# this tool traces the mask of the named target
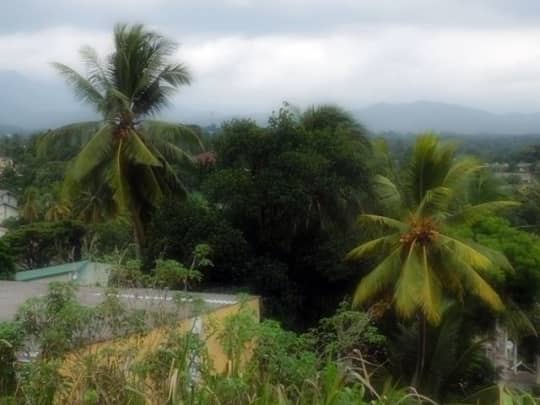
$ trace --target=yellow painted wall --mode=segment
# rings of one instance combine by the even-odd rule
[[[213,363],[214,368],[216,372],[221,373],[228,370],[228,359],[221,346],[215,333],[208,339],[207,344],[208,353]],[[241,303],[228,306],[219,308],[219,309],[206,315],[202,324],[208,326],[209,321],[217,325],[218,332],[220,329],[220,323],[229,316],[235,314],[239,310]],[[252,310],[258,321],[260,318],[259,298],[252,298],[244,304],[251,310]],[[248,358],[250,353],[246,353],[246,357],[244,361]]]

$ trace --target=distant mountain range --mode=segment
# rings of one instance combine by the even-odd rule
[[[380,132],[391,131],[403,133],[416,133],[428,130],[445,133],[466,134],[491,134],[495,135],[512,134],[540,134],[540,113],[525,114],[519,113],[497,114],[478,109],[450,104],[422,101],[409,103],[385,103],[375,104],[362,109],[353,111],[354,116],[373,132]]]
[[[376,104],[360,109],[352,109],[353,114],[369,129],[374,132],[392,131],[402,133],[416,133],[427,130],[432,130],[444,133],[467,134],[540,134],[540,113],[526,114],[517,113],[507,114],[497,114],[477,109],[456,105],[425,101],[408,103],[384,103]],[[2,91],[0,98],[0,134],[19,132],[30,132],[39,129],[52,128],[72,122],[92,119],[97,116],[89,108],[76,101],[70,89],[60,80],[40,80],[27,77],[12,71],[0,70],[0,87]],[[165,119],[202,125],[219,124],[224,120],[236,116],[227,111],[209,111],[190,109],[189,105],[175,106],[165,112]],[[251,117],[262,123],[266,123],[271,109],[241,115]],[[350,110],[351,106],[343,106]]]

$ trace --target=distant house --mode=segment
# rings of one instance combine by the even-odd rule
[[[18,205],[17,200],[14,194],[7,190],[0,190],[0,224],[4,221],[9,218],[18,218],[19,214],[18,209]],[[7,229],[0,226],[0,237],[4,235],[7,231]]]
[[[65,264],[17,272],[15,275],[15,281],[32,281],[48,283],[54,281],[60,281],[67,282],[71,281],[80,286],[99,286],[106,287],[108,284],[109,273],[112,266],[108,264],[86,261],[80,261]]]
[[[494,172],[504,172],[508,171],[510,167],[509,163],[503,162],[502,163],[498,162],[493,162],[495,163],[488,163],[487,166]]]
[[[533,175],[529,172],[518,171],[520,172],[499,172],[495,173],[495,176],[501,178],[514,182],[514,184],[531,184],[535,183],[535,179]]]
[[[0,156],[0,173],[2,173],[5,169],[9,168],[13,168],[14,164],[13,160],[11,158],[5,157]]]
[[[528,162],[520,162],[516,164],[517,171],[521,172],[522,173],[530,172],[533,167],[533,164]]]
[[[18,217],[18,205],[17,200],[13,193],[7,190],[0,190],[0,222],[12,217]]]

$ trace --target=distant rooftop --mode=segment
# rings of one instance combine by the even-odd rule
[[[17,272],[15,276],[15,281],[27,281],[41,279],[45,278],[49,278],[53,276],[63,275],[69,273],[77,272],[88,264],[88,261],[79,261],[77,262],[67,263],[65,264],[36,269]]]
[[[15,274],[15,281],[39,281],[43,282],[58,281],[72,281],[81,286],[107,286],[109,277],[110,270],[113,266],[110,264],[95,262],[85,260],[83,261],[73,262],[35,269],[20,271]]]
[[[48,284],[36,282],[6,281],[0,281],[0,321],[9,321],[14,319],[19,307],[31,298],[47,296]],[[178,294],[184,294],[180,291],[149,289],[122,289],[117,291],[117,297],[128,309],[154,311],[174,311],[177,307],[175,299]],[[234,304],[238,302],[237,296],[226,294],[196,293],[188,292],[189,297],[182,298],[187,305],[199,300],[205,304],[205,309],[211,311],[218,308]],[[108,289],[97,287],[78,287],[76,294],[78,300],[82,305],[92,307],[97,306],[105,300]],[[185,316],[191,316],[190,311]]]

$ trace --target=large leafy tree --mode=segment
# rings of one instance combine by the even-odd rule
[[[352,267],[340,260],[358,239],[360,230],[354,225],[354,218],[360,209],[366,209],[370,201],[369,190],[371,148],[365,130],[348,114],[336,106],[318,106],[301,113],[287,104],[270,118],[268,127],[264,128],[251,121],[233,121],[224,124],[220,133],[213,140],[217,160],[203,180],[202,189],[211,203],[221,211],[234,227],[242,231],[255,258],[249,265],[255,292],[268,298],[268,311],[294,327],[308,327],[338,304],[355,276]]]
[[[440,142],[434,134],[425,134],[417,138],[408,165],[400,170],[389,170],[386,176],[376,176],[375,182],[381,201],[390,215],[361,215],[360,220],[375,227],[382,235],[359,245],[348,254],[348,259],[359,260],[374,256],[380,258],[377,265],[361,279],[354,297],[355,304],[363,304],[384,294],[389,297],[398,315],[404,318],[419,317],[422,331],[419,355],[415,380],[421,378],[424,360],[426,322],[435,325],[439,324],[446,304],[450,300],[461,300],[468,294],[476,296],[495,311],[503,310],[503,302],[488,281],[490,271],[510,266],[503,255],[471,241],[459,238],[452,231],[452,225],[476,222],[485,215],[516,204],[508,201],[485,202],[475,205],[463,205],[463,194],[467,189],[466,184],[481,167],[474,159],[456,157],[455,148],[452,144]]]
[[[67,192],[72,196],[86,193],[104,200],[111,200],[116,209],[107,212],[129,215],[139,247],[144,244],[145,224],[151,211],[165,196],[185,194],[184,186],[171,166],[175,161],[189,161],[192,153],[202,147],[196,134],[187,127],[148,119],[166,106],[171,96],[179,87],[190,84],[190,75],[184,64],[172,63],[168,60],[176,48],[174,43],[154,32],[146,30],[142,25],[118,25],[114,32],[114,51],[102,62],[95,50],[89,47],[82,48],[81,54],[87,70],[86,77],[64,64],[54,63],[56,68],[73,88],[77,96],[89,103],[102,115],[102,121],[77,124],[45,135],[45,145],[60,144],[67,139],[83,141],[84,145],[68,169],[65,182]]]

